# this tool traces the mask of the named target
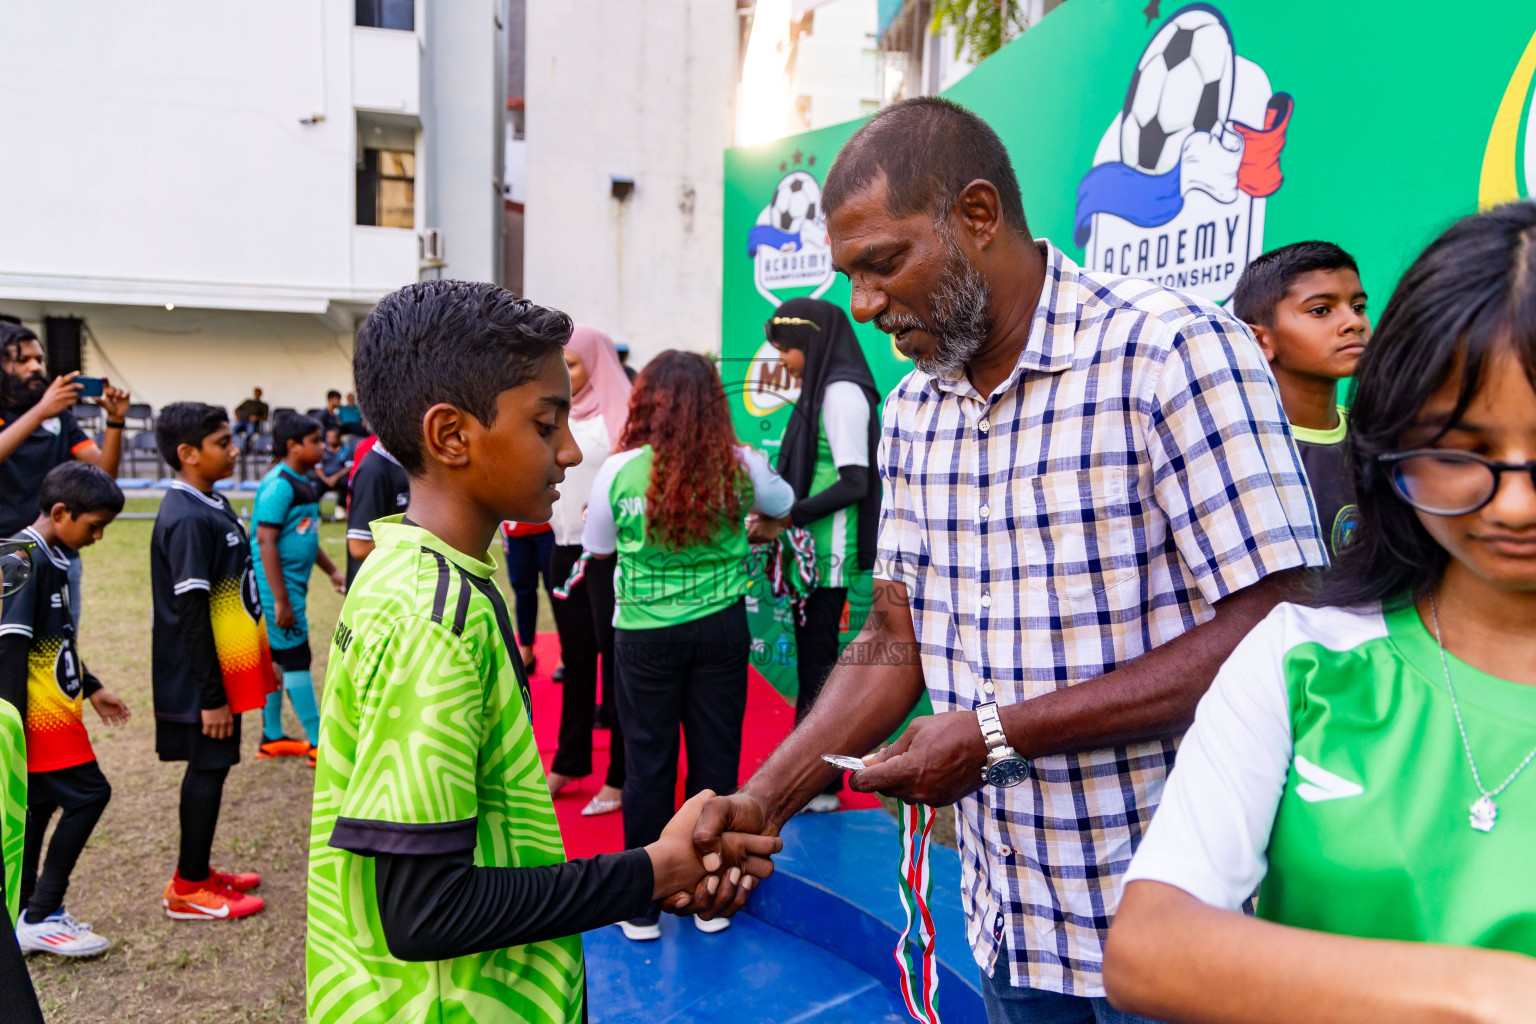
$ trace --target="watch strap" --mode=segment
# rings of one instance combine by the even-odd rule
[[[109,419],[105,423],[105,427],[111,429],[126,429],[126,421],[114,421]]]

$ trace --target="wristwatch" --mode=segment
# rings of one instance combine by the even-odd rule
[[[978,704],[976,711],[981,730],[988,749],[987,761],[982,773],[984,781],[992,785],[1006,788],[1018,785],[1028,777],[1029,761],[1019,756],[1008,743],[1002,727],[996,701]]]

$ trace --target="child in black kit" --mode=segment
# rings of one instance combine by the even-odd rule
[[[1334,557],[1348,544],[1359,516],[1342,452],[1348,413],[1338,402],[1338,382],[1353,375],[1372,331],[1364,292],[1355,260],[1334,243],[1307,240],[1264,253],[1249,265],[1236,285],[1232,303],[1233,312],[1249,325],[1269,362],[1279,388],[1282,403],[1310,483],[1325,542]]]

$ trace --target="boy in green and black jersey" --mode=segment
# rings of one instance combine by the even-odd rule
[[[1348,544],[1358,518],[1353,491],[1344,462],[1343,442],[1347,431],[1347,410],[1338,404],[1338,382],[1353,375],[1372,331],[1366,312],[1366,299],[1355,259],[1335,244],[1308,240],[1272,250],[1253,261],[1238,280],[1232,302],[1234,313],[1249,325],[1269,362],[1280,391],[1282,403],[1310,483],[1322,531],[1333,557]]]
[[[642,914],[656,899],[696,893],[706,870],[694,853],[690,833],[704,800],[689,801],[658,841],[645,848],[567,862],[531,724],[528,686],[507,608],[486,554],[503,520],[547,521],[565,470],[581,458],[567,425],[571,386],[561,354],[571,321],[490,285],[442,280],[408,286],[380,301],[358,333],[354,370],[362,406],[390,454],[410,477],[410,516],[377,520],[370,529],[372,549],[350,588],[333,638],[322,707],[309,869],[308,1012],[310,1022],[493,1021],[569,1024],[583,1019],[585,982],[580,931]],[[778,840],[742,836],[728,859],[755,877],[766,877]]]

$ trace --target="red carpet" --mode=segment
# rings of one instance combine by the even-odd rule
[[[594,734],[594,774],[566,787],[554,800],[568,858],[576,858],[623,850],[622,812],[584,819],[580,812],[601,787],[608,765],[608,732],[598,729]],[[740,782],[745,782],[793,727],[794,709],[755,669],[749,669],[748,699],[744,724]],[[534,726],[546,772],[557,745],[562,689],[550,677],[559,660],[559,644],[555,633],[542,633],[536,639],[537,670],[531,681]],[[875,796],[844,791],[842,797],[843,809],[863,809],[880,806]],[[686,773],[685,753],[680,758],[677,801],[682,802],[682,783]]]

